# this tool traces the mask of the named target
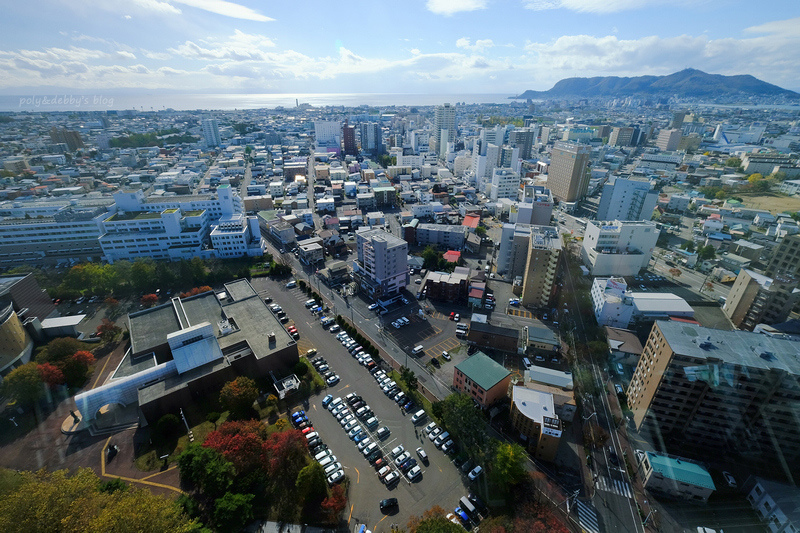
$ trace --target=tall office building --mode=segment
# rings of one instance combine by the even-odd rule
[[[202,120],[202,129],[203,137],[207,146],[212,147],[217,147],[221,145],[221,139],[217,119],[213,118],[207,118]]]
[[[800,392],[800,342],[751,332],[718,330],[675,321],[657,321],[652,328],[627,391],[628,404],[633,413],[633,422],[638,430],[650,432],[654,441],[665,444],[667,450],[698,457],[721,456],[746,462],[750,465],[783,470],[784,474],[796,473],[800,467],[800,426],[797,422],[798,396]]]
[[[356,130],[355,126],[350,125],[346,122],[342,129],[342,134],[344,149],[344,155],[348,155],[355,156],[358,154],[355,131]]]
[[[380,153],[383,151],[382,140],[382,134],[381,125],[376,122],[366,122],[360,124],[361,147],[362,151],[375,155]],[[425,137],[427,145],[427,133]],[[412,139],[414,138],[413,133],[412,131]]]
[[[455,106],[446,103],[435,108],[434,125],[430,144],[432,149],[441,156],[445,149],[447,142],[454,142],[456,135]],[[442,132],[445,132],[444,143],[442,143],[443,139]]]
[[[673,112],[673,118],[670,125],[670,128],[675,129],[681,130],[685,121],[686,117],[690,115],[689,111],[683,110]]]
[[[656,140],[656,147],[662,151],[676,151],[680,143],[682,134],[680,129],[667,129],[660,131]]]
[[[633,145],[634,127],[614,127],[611,131],[608,143],[611,146],[629,146]]]
[[[762,323],[770,325],[785,321],[794,306],[800,299],[800,291],[797,279],[779,277],[771,278],[747,269],[741,269],[727,297],[723,310],[735,326],[741,329],[752,331],[757,325]]]
[[[49,133],[52,142],[57,143],[66,144],[69,150],[72,151],[85,147],[84,143],[79,132],[65,129],[65,128],[52,127]]]
[[[519,158],[526,160],[531,158],[532,152],[532,147],[535,141],[537,127],[532,128],[525,128],[512,130],[509,135],[509,145],[513,147],[519,148]]]
[[[520,175],[509,168],[497,168],[493,170],[489,195],[492,201],[504,198],[513,200],[517,200],[519,196],[520,184]]]
[[[380,229],[368,229],[356,233],[357,245],[357,259],[353,266],[353,274],[361,290],[365,291],[376,300],[387,303],[400,297],[400,291],[408,284],[408,267],[407,263],[408,245],[406,241]]]
[[[591,152],[591,146],[564,142],[557,142],[552,151],[547,184],[554,197],[560,201],[567,202],[573,202],[583,197],[588,189],[589,178],[588,165]]]
[[[643,181],[618,178],[612,183],[606,183],[603,188],[596,219],[601,220],[624,220],[629,221],[650,220],[658,199],[658,190],[652,189],[649,181]]]
[[[339,121],[314,121],[316,147],[318,151],[340,153],[341,149],[341,140],[342,130]]]

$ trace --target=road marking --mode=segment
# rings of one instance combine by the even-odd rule
[[[181,490],[173,486],[149,481],[145,480],[148,478],[136,479],[118,475],[108,474],[106,472],[106,452],[110,441],[113,436],[109,436],[100,451],[101,469],[101,477],[117,478],[130,483],[137,483],[172,490],[182,494],[186,494]]]
[[[351,521],[353,509],[354,505],[352,503],[350,509],[350,510],[348,518],[348,526],[350,522]]]
[[[350,387],[349,383],[348,385],[346,385],[342,387],[337,390],[337,393],[346,389]]]
[[[384,515],[381,519],[376,525],[373,529],[373,530],[377,530],[377,526],[384,520],[388,517],[388,515]]]
[[[360,481],[360,473],[357,467],[353,467],[357,474],[357,485]]]
[[[94,389],[97,385],[113,353],[113,351],[106,356],[106,361],[105,361],[103,366],[99,373],[97,378],[91,388]]]

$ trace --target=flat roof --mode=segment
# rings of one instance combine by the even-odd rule
[[[66,327],[73,327],[78,325],[88,315],[84,314],[77,315],[65,316],[60,317],[48,318],[42,320],[41,325],[43,329]]]
[[[714,358],[726,363],[767,370],[772,368],[781,369],[796,375],[800,375],[800,342],[772,337],[764,334],[738,330],[729,331],[709,328],[668,321],[657,321],[656,323],[670,347],[677,354],[703,359]]]
[[[535,390],[520,386],[514,386],[512,389],[512,401],[519,411],[525,416],[530,419],[541,423],[543,417],[558,418],[555,411],[553,395],[549,393]]]
[[[533,382],[541,383],[563,389],[572,390],[574,386],[572,374],[559,370],[533,365],[530,369],[525,372],[529,380]]]
[[[635,307],[639,312],[646,313],[664,313],[668,314],[677,313],[688,313],[693,314],[694,312],[691,306],[682,298],[674,294],[667,293],[635,292],[630,294],[633,298]]]
[[[685,483],[699,487],[717,490],[710,474],[703,466],[688,461],[647,451],[645,453],[654,471],[660,474],[662,477]]]
[[[510,375],[510,372],[504,367],[480,351],[456,365],[457,369],[470,379],[476,383],[483,389],[487,391]]]

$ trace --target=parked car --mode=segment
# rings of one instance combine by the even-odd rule
[[[286,287],[288,289],[293,288],[297,286],[297,282],[294,280],[287,282]]]
[[[423,462],[426,463],[428,462],[428,457],[426,453],[422,447],[418,447],[416,450],[417,455],[418,455]]]

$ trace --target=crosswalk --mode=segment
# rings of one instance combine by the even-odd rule
[[[578,516],[580,525],[583,531],[587,533],[599,533],[599,525],[596,511],[592,506],[577,499],[576,503]]]
[[[629,498],[633,497],[630,484],[624,481],[617,480],[608,478],[607,476],[599,476],[599,477],[596,483],[596,488],[603,491],[610,492]]]

